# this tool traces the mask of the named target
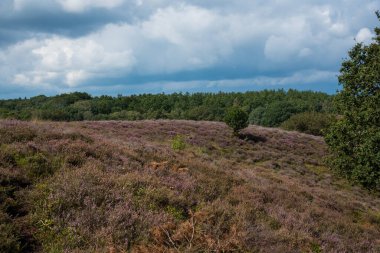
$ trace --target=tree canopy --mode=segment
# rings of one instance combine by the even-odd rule
[[[331,128],[326,137],[326,140],[333,154],[331,161],[333,167],[353,181],[358,182],[367,187],[380,189],[380,28],[375,28],[376,35],[372,42],[368,45],[361,43],[356,44],[348,53],[348,58],[342,64],[340,72],[339,81],[343,87],[336,97],[335,104],[342,117]],[[377,14],[380,22],[380,14],[378,11]]]
[[[21,99],[0,100],[0,118],[10,118],[24,120],[38,119],[43,120],[66,121],[97,120],[129,120],[152,119],[179,119],[223,121],[228,108],[237,105],[245,112],[250,115],[249,123],[267,126],[278,126],[294,114],[308,111],[325,112],[332,112],[332,96],[319,92],[288,90],[263,90],[265,91],[238,93],[200,93],[146,94],[114,97],[108,96],[93,97],[86,93],[78,92],[49,97],[43,95],[26,99]]]
[[[236,106],[233,107],[228,109],[225,116],[225,119],[224,119],[227,125],[232,128],[235,135],[237,135],[239,130],[240,130],[248,126],[248,114],[238,107]]]

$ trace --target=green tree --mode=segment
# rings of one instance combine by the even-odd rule
[[[250,113],[249,117],[250,123],[264,126],[273,127],[277,127],[283,122],[288,119],[294,114],[303,110],[297,109],[294,103],[286,101],[278,101],[274,100],[265,107],[261,106],[256,108]]]
[[[331,127],[326,137],[326,140],[332,153],[331,162],[332,166],[348,178],[363,185],[368,188],[380,190],[380,28],[375,28],[376,35],[371,44],[367,45],[360,43],[356,44],[348,53],[349,57],[342,64],[340,72],[339,81],[343,88],[338,94],[335,100],[338,112],[341,114],[341,118]],[[380,22],[380,13],[376,12],[377,16]]]
[[[238,107],[231,107],[231,108],[227,110],[225,117],[225,119],[224,119],[226,124],[233,129],[234,135],[237,135],[239,130],[240,130],[248,126],[248,114]]]
[[[323,113],[315,112],[305,112],[303,113],[295,114],[281,124],[280,127],[286,130],[303,132],[304,133],[315,135],[320,135],[320,136],[324,135],[324,131],[332,124],[336,121],[336,116],[332,114]]]
[[[307,91],[285,90],[265,90],[256,92],[234,93],[196,93],[150,94],[132,95],[128,97],[119,96],[115,97],[105,96],[93,97],[86,93],[77,92],[49,97],[39,96],[28,99],[18,99],[0,100],[0,118],[11,118],[25,120],[35,119],[52,120],[67,120],[72,121],[87,120],[132,119],[129,114],[139,114],[138,119],[157,119],[161,118],[203,120],[223,121],[226,109],[235,106],[239,107],[246,112],[250,112],[249,123],[267,126],[277,126],[294,114],[307,111],[331,112],[331,104],[332,96],[322,93]]]

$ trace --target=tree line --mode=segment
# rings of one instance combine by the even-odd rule
[[[94,97],[86,93],[77,92],[48,97],[43,95],[27,98],[0,100],[0,118],[27,120],[37,119],[41,120],[64,121],[99,120],[131,120],[154,119],[177,119],[223,121],[225,115],[225,111],[236,105],[249,115],[249,123],[267,126],[278,126],[293,115],[304,112],[312,112],[329,113],[333,112],[332,100],[333,96],[320,92],[289,90],[265,90],[263,91],[253,91],[242,93],[196,93],[148,94],[126,96],[118,95],[117,97],[107,96]]]

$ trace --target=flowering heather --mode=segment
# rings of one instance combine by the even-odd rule
[[[380,201],[379,196],[349,184],[345,179],[332,173],[324,163],[327,150],[323,138],[279,129],[250,126],[242,131],[237,138],[224,123],[212,122],[154,120],[129,122],[123,121],[76,122],[63,123],[39,122],[0,121],[0,252],[380,252]],[[180,135],[185,145],[180,149],[173,149],[172,144],[175,137]]]

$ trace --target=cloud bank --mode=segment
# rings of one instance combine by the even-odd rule
[[[3,97],[14,96],[18,88],[23,88],[19,96],[40,93],[50,93],[75,90],[97,91],[109,94],[122,91],[126,93],[135,92],[210,91],[227,90],[244,90],[277,87],[293,87],[309,89],[313,85],[315,90],[332,91],[337,88],[336,76],[341,61],[355,41],[368,43],[374,35],[370,32],[377,23],[374,11],[380,8],[380,2],[367,0],[359,1],[350,0],[326,1],[260,1],[238,0],[199,1],[137,0],[112,0],[108,1],[90,0],[42,0],[37,3],[25,0],[6,0],[0,4],[0,23],[9,24],[0,28],[0,89]]]

